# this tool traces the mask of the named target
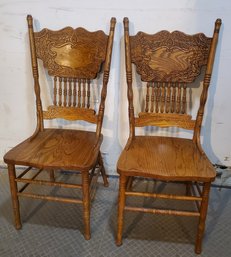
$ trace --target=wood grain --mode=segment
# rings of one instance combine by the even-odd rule
[[[58,31],[54,31],[47,29],[43,29],[42,31],[34,33],[36,52],[36,56],[43,61],[44,65],[48,70],[49,75],[53,76],[68,77],[88,78],[94,79],[99,71],[100,71],[101,65],[105,60],[107,47],[108,36],[102,31],[90,32],[83,28],[74,29],[70,27],[67,27]]]
[[[190,115],[180,114],[159,113],[146,113],[140,112],[142,113],[138,113],[139,117],[135,118],[135,125],[136,127],[149,126],[168,127],[178,127],[190,130],[193,130],[195,126],[195,120],[192,120],[192,118]]]
[[[183,82],[188,83],[193,82],[200,73],[201,67],[207,63],[211,41],[211,38],[206,37],[203,33],[192,35],[188,35],[179,31],[170,32],[166,31],[161,31],[152,35],[143,32],[139,32],[134,36],[130,36],[131,54],[132,61],[136,66],[137,73],[140,74],[143,81]],[[193,65],[194,69],[190,69]]]
[[[179,138],[158,137],[150,136],[136,136],[132,142],[128,150],[123,151],[119,159],[117,167],[120,174],[122,173],[131,176],[139,176],[150,177],[158,179],[177,181],[184,181],[188,180],[192,181],[196,180],[203,181],[213,181],[216,175],[214,168],[207,158],[203,157],[196,145],[192,140]]]
[[[96,124],[97,122],[97,115],[95,115],[95,110],[91,109],[79,108],[71,107],[49,106],[47,110],[48,111],[43,111],[43,117],[44,119],[48,119],[63,118],[67,120],[83,120],[92,123]]]
[[[86,171],[92,168],[97,161],[99,149],[99,145],[95,147],[97,141],[96,132],[91,132],[74,130],[54,129],[44,129],[44,131],[39,133],[32,141],[28,139],[12,149],[5,155],[4,160],[7,163],[31,166],[39,168],[60,168],[74,170],[79,170]],[[102,143],[102,134],[100,140]]]

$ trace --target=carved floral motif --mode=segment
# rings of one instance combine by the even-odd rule
[[[130,37],[132,62],[136,64],[137,72],[140,74],[143,81],[181,82],[190,83],[200,74],[201,67],[207,63],[208,56],[211,42],[211,38],[206,37],[203,33],[196,34],[191,36],[178,31],[175,31],[171,33],[167,31],[161,31],[153,35],[151,35],[141,32],[137,33],[137,35]]]
[[[82,28],[74,29],[70,27],[67,27],[58,31],[54,31],[47,29],[43,29],[42,31],[34,33],[35,37],[36,53],[37,57],[41,59],[48,70],[49,75],[63,77],[73,77],[94,79],[99,71],[105,59],[106,53],[108,36],[102,31],[90,32]]]

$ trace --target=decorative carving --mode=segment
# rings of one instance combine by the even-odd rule
[[[61,77],[70,77],[87,78],[91,79],[95,78],[97,74],[100,70],[101,66],[105,59],[106,55],[107,44],[108,36],[102,31],[90,32],[82,28],[74,29],[70,27],[67,27],[58,31],[54,31],[47,29],[43,29],[42,31],[33,33],[35,37],[36,53],[37,57],[41,59],[48,70],[49,75]]]
[[[201,67],[207,63],[208,56],[211,42],[211,38],[206,37],[203,33],[192,35],[188,35],[178,31],[175,31],[171,33],[167,31],[161,31],[153,35],[151,35],[141,32],[134,36],[130,36],[132,62],[136,65],[137,71],[141,76],[141,80],[149,82],[151,81],[172,82],[182,82],[189,83],[193,82],[200,73]]]
[[[138,118],[135,118],[135,126],[139,127],[146,126],[152,126],[167,127],[176,126],[174,127],[179,127],[190,130],[193,130],[195,126],[195,120],[192,120],[192,116],[184,114],[180,114],[162,113],[146,113],[142,112],[138,114]]]
[[[81,120],[88,121],[88,122],[96,124],[97,122],[97,115],[95,115],[95,110],[91,109],[81,108],[69,107],[49,106],[47,110],[48,111],[43,111],[43,118],[45,119],[49,119],[62,118],[68,120]]]

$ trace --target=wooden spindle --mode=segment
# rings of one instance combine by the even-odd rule
[[[170,105],[171,93],[171,85],[170,81],[167,85],[167,92],[166,103],[166,107],[165,112],[168,113],[169,113],[170,109]]]
[[[154,82],[152,82],[151,85],[151,106],[150,111],[151,113],[154,112],[154,101],[155,93]]]
[[[64,78],[64,87],[63,91],[64,99],[63,104],[65,108],[67,105],[67,78]]]
[[[162,83],[161,88],[161,99],[160,108],[160,112],[163,113],[165,108],[165,100],[166,96],[165,83]]]
[[[161,91],[160,84],[158,81],[157,85],[156,94],[156,105],[155,112],[158,113],[159,113],[159,108],[160,104],[159,101],[160,103]]]
[[[157,95],[157,86],[155,82],[153,82],[154,94],[154,112],[157,112],[156,109]]]
[[[82,80],[83,84],[82,82],[83,86],[82,97],[82,107],[85,108],[86,102],[86,79],[84,79]]]
[[[186,113],[186,97],[187,89],[187,85],[185,82],[183,85],[183,91],[182,104],[182,108],[181,113],[184,114]]]
[[[59,77],[59,106],[62,106],[62,79],[63,78]]]
[[[150,84],[148,81],[147,86],[146,99],[145,113],[146,112],[150,111],[149,110],[149,97],[150,99],[149,94]]]
[[[181,85],[179,82],[177,85],[177,96],[176,109],[176,113],[180,113],[181,107]]]
[[[90,80],[87,80],[87,108],[90,108]]]
[[[74,85],[73,86],[73,106],[76,107],[76,99],[77,93],[76,84],[76,80],[74,77],[73,81]]]
[[[71,107],[72,103],[72,78],[69,78],[68,80],[69,84],[68,91],[68,106]]]
[[[81,79],[78,79],[78,106],[80,109],[81,105]]]
[[[171,113],[174,113],[175,112],[176,102],[176,86],[174,82],[172,85],[172,90],[171,105]]]
[[[56,107],[57,103],[57,78],[55,75],[54,80],[54,96],[53,103]]]

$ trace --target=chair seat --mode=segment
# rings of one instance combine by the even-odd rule
[[[119,159],[117,166],[119,174],[123,173],[127,176],[140,176],[166,180],[179,181],[195,180],[204,181],[213,181],[216,174],[212,165],[206,156],[202,155],[198,148],[192,140],[179,138],[147,136],[136,136],[128,150],[123,150]]]
[[[29,138],[12,149],[4,156],[4,161],[9,164],[24,165],[31,166],[39,168],[60,168],[72,170],[87,171],[92,168],[95,164],[97,160],[99,148],[102,141],[103,136],[101,134],[100,143],[95,148],[94,146],[96,143],[96,133],[92,132],[75,130],[53,129],[46,129],[43,131],[38,133],[36,137],[31,140]]]

